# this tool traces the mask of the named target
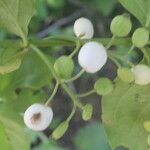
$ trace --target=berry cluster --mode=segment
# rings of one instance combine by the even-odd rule
[[[52,136],[56,139],[60,138],[66,131],[68,129],[69,123],[75,112],[77,107],[82,108],[82,116],[83,120],[89,120],[92,116],[93,108],[91,104],[87,104],[83,105],[79,100],[79,98],[90,95],[95,92],[100,95],[106,95],[113,91],[114,84],[109,78],[103,77],[96,81],[92,90],[86,93],[78,95],[70,91],[67,87],[67,83],[72,82],[77,79],[85,72],[93,74],[99,71],[106,63],[109,56],[108,50],[112,45],[116,37],[123,37],[127,36],[130,32],[132,27],[132,23],[129,15],[125,14],[114,17],[112,21],[110,27],[111,33],[112,31],[113,36],[110,42],[105,46],[103,44],[96,41],[86,41],[92,39],[94,34],[94,29],[93,25],[89,19],[85,18],[80,18],[74,22],[74,32],[77,37],[76,47],[74,51],[68,56],[62,56],[56,60],[52,70],[54,75],[57,82],[53,92],[51,96],[48,100],[45,105],[41,104],[34,104],[29,107],[26,111],[24,115],[24,121],[27,126],[33,130],[40,131],[45,130],[50,124],[52,120],[53,116],[53,112],[49,105],[51,101],[56,93],[60,84],[66,91],[73,100],[74,104],[73,110],[67,119],[59,125],[53,133]],[[136,65],[132,64],[131,63],[130,68],[119,65],[118,66],[117,74],[120,79],[125,82],[138,84],[141,85],[145,85],[150,83],[150,67],[144,64],[140,64]],[[145,28],[137,28],[133,34],[132,39],[132,45],[130,49],[128,54],[136,47],[141,49],[148,43],[149,39],[149,31]],[[72,74],[74,69],[74,64],[73,57],[79,50],[78,57],[78,62],[82,69],[78,74],[73,77],[72,78]]]

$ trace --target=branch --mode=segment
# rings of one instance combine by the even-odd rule
[[[73,37],[61,36],[50,36],[50,37],[43,39],[29,39],[29,44],[33,44],[37,46],[38,47],[45,48],[43,47],[58,46],[76,46],[76,44],[77,38]],[[0,40],[0,47],[3,48],[24,48],[23,45],[22,41],[20,40]],[[129,38],[117,38],[113,40],[112,45],[112,46],[121,45],[131,45],[131,39]],[[94,38],[96,39],[91,39],[91,41],[96,41],[101,43],[105,45],[107,45],[111,39],[112,38]],[[88,41],[90,40],[82,40],[81,42],[81,46],[82,45]]]
[[[79,10],[75,12],[69,16],[68,16],[64,18],[62,18],[57,21],[53,24],[48,27],[37,34],[37,36],[41,38],[44,37],[45,37],[50,33],[57,29],[58,29],[63,26],[73,22],[76,18],[80,17],[81,15],[84,11],[84,9],[80,9],[82,10]]]

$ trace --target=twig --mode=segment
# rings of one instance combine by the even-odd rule
[[[37,34],[37,36],[42,38],[47,36],[48,34],[57,29],[63,26],[73,22],[74,20],[81,16],[81,14],[86,10],[82,9],[80,10],[79,10],[75,12],[69,16],[68,16],[64,18],[62,18],[57,21],[56,22],[45,29],[41,31]]]

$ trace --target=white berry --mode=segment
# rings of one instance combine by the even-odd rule
[[[103,67],[107,60],[107,53],[105,47],[103,45],[96,42],[89,42],[84,45],[83,46],[80,50],[78,57],[78,61],[80,65],[86,72],[90,73],[94,73],[98,71]]]
[[[43,105],[41,104],[40,104],[37,103],[32,105],[25,111],[24,116],[24,121],[27,127],[31,129],[36,131],[40,131],[44,130],[48,127],[51,122],[53,117],[53,113],[51,108]]]
[[[77,19],[74,24],[74,30],[75,34],[77,37],[81,36],[81,39],[91,39],[92,38],[94,34],[94,30],[93,25],[91,21],[89,19],[85,18],[82,17],[82,18]]]
[[[150,83],[150,67],[146,66],[148,65],[138,64],[140,65],[136,65],[133,69],[132,67],[132,72],[134,73],[135,79],[135,83],[141,85],[145,85]]]

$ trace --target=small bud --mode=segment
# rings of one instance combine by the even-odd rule
[[[106,95],[110,93],[110,91],[111,93],[113,89],[113,85],[111,80],[107,78],[103,77],[105,78],[101,78],[95,82],[94,89],[96,90],[97,94],[102,95]]]
[[[110,28],[112,33],[113,33],[113,35],[120,37],[124,37],[128,35],[130,33],[132,26],[131,19],[130,21],[130,16],[127,14],[122,14],[124,15],[119,15],[117,16],[112,20]]]
[[[61,56],[61,57],[57,59],[54,65],[54,68],[59,77],[63,78],[61,79],[66,79],[70,78],[73,72],[74,67],[74,63],[72,59],[67,56]]]
[[[146,29],[141,27],[141,28],[136,29],[134,33],[133,32],[132,41],[133,45],[139,48],[142,48],[143,47],[148,43],[149,39],[149,31]]]
[[[64,135],[67,130],[69,126],[69,125],[68,121],[65,121],[63,122],[56,128],[52,134],[52,136],[55,140],[59,139]]]
[[[140,65],[136,65],[136,66],[132,68],[132,72],[134,73],[135,79],[135,83],[141,85],[146,85],[150,83],[150,67],[146,65],[142,64],[138,64]]]
[[[130,70],[132,69],[122,67],[118,69],[117,72],[118,76],[121,80],[125,82],[130,83],[134,81],[134,75],[132,71]]]
[[[93,106],[91,104],[87,104],[83,107],[83,111],[82,116],[83,120],[87,121],[91,119],[93,112]]]
[[[144,129],[149,132],[150,132],[150,121],[145,121],[144,124]]]

